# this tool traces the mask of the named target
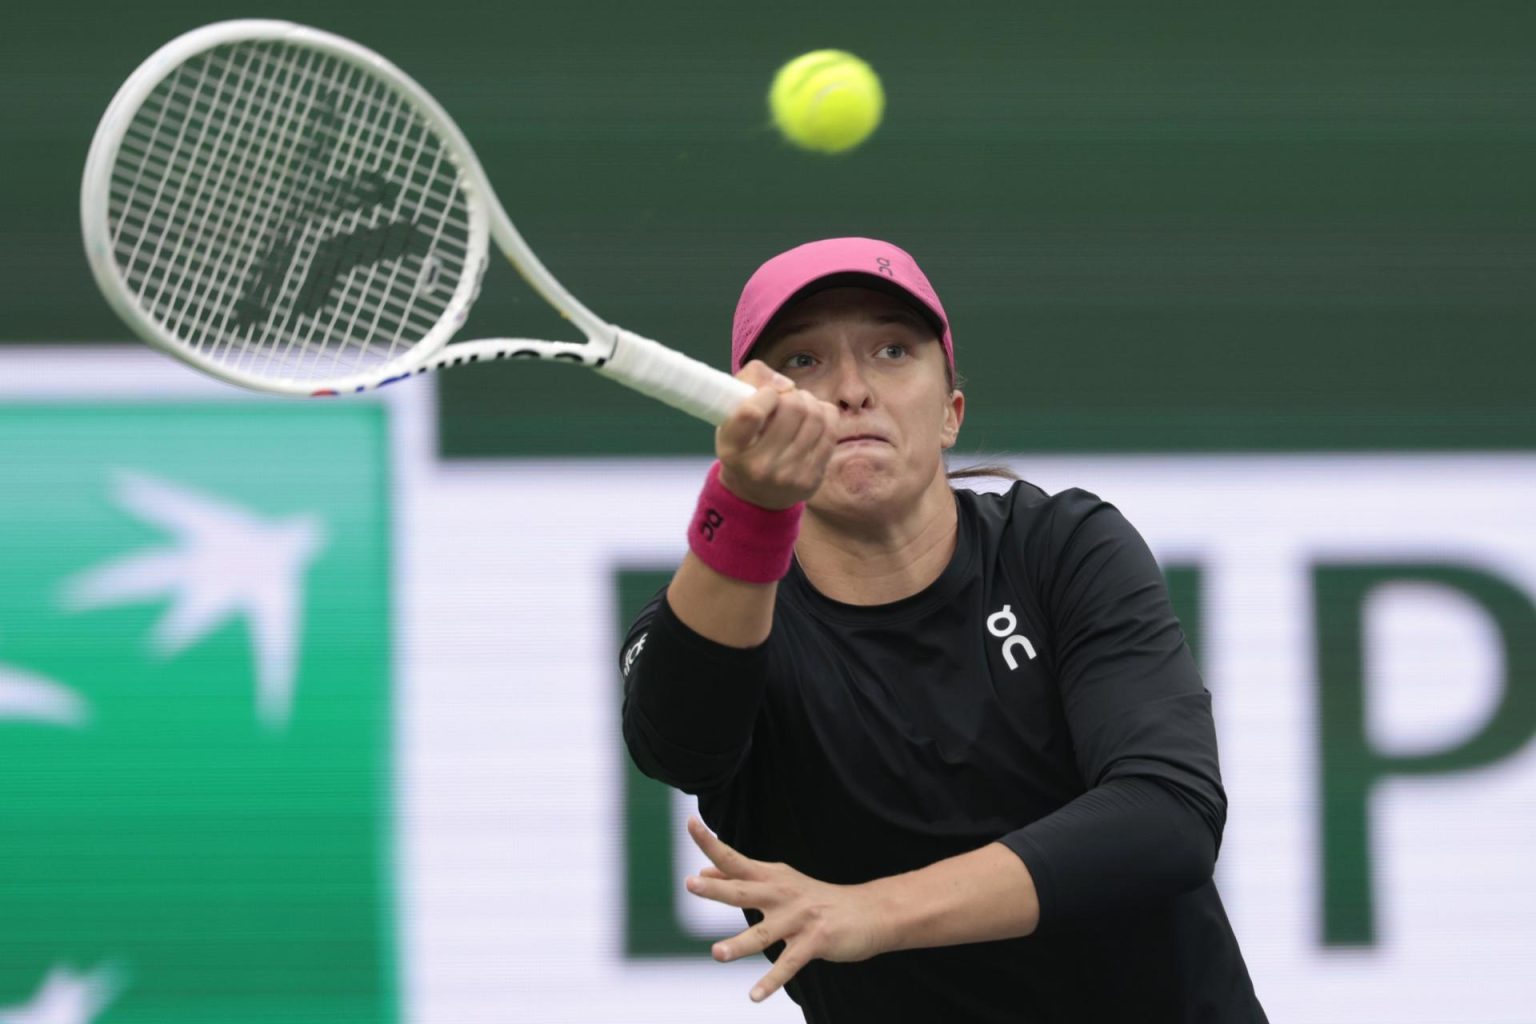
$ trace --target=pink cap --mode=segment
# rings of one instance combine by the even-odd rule
[[[953,344],[948,319],[937,295],[919,266],[907,252],[888,242],[859,237],[845,237],[810,242],[777,255],[759,267],[745,285],[734,315],[732,338],[732,373],[739,371],[764,328],[789,301],[815,290],[812,286],[830,287],[843,282],[826,280],[857,274],[867,280],[849,279],[846,284],[888,290],[912,301],[933,325],[940,336],[951,371],[954,367]]]

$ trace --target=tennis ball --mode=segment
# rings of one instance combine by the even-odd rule
[[[808,52],[783,65],[776,73],[769,94],[769,104],[774,123],[789,142],[809,150],[830,153],[841,153],[862,143],[880,123],[884,107],[884,93],[879,78],[867,63],[846,51],[827,49]]]

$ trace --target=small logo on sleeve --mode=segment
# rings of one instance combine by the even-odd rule
[[[1002,654],[1010,670],[1017,670],[1018,664],[1015,649],[1022,648],[1029,660],[1035,659],[1037,655],[1034,647],[1028,638],[1016,632],[1018,628],[1018,621],[1009,604],[1005,604],[1002,609],[989,616],[987,620],[987,629],[994,637],[1003,639]]]
[[[627,679],[638,656],[642,651],[649,633],[642,633],[624,653],[622,661],[622,673]]]

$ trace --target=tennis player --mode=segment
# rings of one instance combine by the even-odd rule
[[[810,1022],[1265,1022],[1212,878],[1226,813],[1210,703],[1148,546],[1115,507],[1080,489],[1050,495],[1023,481],[1000,495],[953,488],[943,461],[965,418],[947,315],[927,279],[908,253],[880,240],[845,238],[812,242],[769,259],[744,286],[732,334],[733,371],[758,389],[716,432],[716,456],[688,531],[689,551],[668,587],[643,609],[622,647],[624,738],[642,772],[698,796],[703,818],[688,829],[711,865],[685,881],[693,894],[743,909],[749,927],[712,949],[721,962],[764,954],[774,963],[749,994],[756,1001],[785,986]]]

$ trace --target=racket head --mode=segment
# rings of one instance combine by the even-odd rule
[[[109,303],[141,338],[207,374],[255,390],[304,395],[363,390],[408,374],[440,350],[467,318],[485,269],[491,205],[506,220],[463,133],[425,90],[383,57],[340,36],[284,21],[244,19],[197,28],[160,48],[125,81],[101,119],[88,155],[81,190],[82,232],[92,272]]]

